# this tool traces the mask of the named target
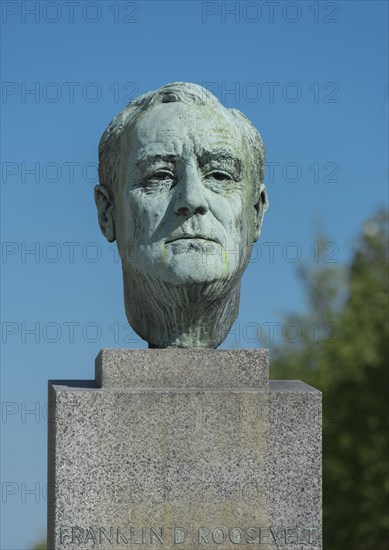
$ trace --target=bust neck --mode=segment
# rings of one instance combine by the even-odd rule
[[[123,271],[124,295],[127,319],[134,330],[154,348],[178,347],[193,347],[216,348],[226,337],[238,314],[240,293],[240,279],[226,282],[219,281],[178,286],[154,279],[135,271]]]

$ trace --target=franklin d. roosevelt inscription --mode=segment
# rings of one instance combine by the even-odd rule
[[[263,181],[265,157],[264,145],[258,131],[240,111],[226,108],[207,90],[195,84],[177,82],[141,96],[132,102],[114,118],[102,136],[99,146],[99,185],[94,189],[100,228],[109,242],[116,240],[122,264],[126,315],[131,326],[151,347],[216,348],[225,338],[238,314],[241,278],[248,264],[253,244],[259,236],[268,201]]]
[[[151,544],[159,546],[164,544],[185,545],[196,544],[200,545],[215,544],[221,545],[231,543],[235,545],[255,544],[266,545],[272,543],[284,545],[293,544],[300,544],[305,546],[316,545],[315,534],[319,529],[315,527],[250,527],[246,528],[234,527],[230,529],[223,527],[201,527],[195,530],[191,531],[184,527],[175,527],[170,533],[162,527],[143,527],[139,530],[131,526],[126,528],[114,527],[91,527],[87,528],[75,527],[60,527],[60,545],[69,542],[75,545],[81,545],[91,543],[97,545],[101,544],[130,545],[144,545]]]

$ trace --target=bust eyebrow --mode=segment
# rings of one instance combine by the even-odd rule
[[[230,164],[232,164],[233,168],[240,177],[242,173],[242,161],[235,154],[228,150],[223,148],[223,149],[208,150],[204,150],[199,154],[198,158],[199,166],[201,167],[211,162],[220,162]]]
[[[140,156],[140,157],[136,163],[136,166],[140,169],[138,170],[143,170],[149,166],[158,162],[163,162],[173,164],[177,161],[177,156],[173,154],[153,154],[149,155],[144,155]]]

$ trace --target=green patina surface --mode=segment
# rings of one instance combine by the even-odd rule
[[[99,148],[99,166],[100,184],[95,190],[100,228],[109,241],[116,240],[123,267],[125,308],[129,322],[135,331],[153,347],[217,347],[225,338],[238,313],[241,278],[250,258],[253,243],[258,237],[268,203],[263,177],[265,155],[263,143],[258,132],[238,110],[227,109],[207,90],[195,84],[174,83],[142,96],[128,105],[111,123],[102,137]]]

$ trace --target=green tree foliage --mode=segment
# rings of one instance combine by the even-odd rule
[[[46,543],[42,543],[35,545],[33,548],[33,550],[47,550],[47,546]]]
[[[323,449],[324,547],[330,550],[387,550],[389,546],[389,516],[387,507],[389,488],[388,465],[388,372],[389,342],[387,297],[388,235],[388,214],[381,212],[366,224],[356,244],[350,263],[342,268],[332,264],[322,264],[317,269],[301,271],[309,302],[308,314],[287,319],[311,330],[304,330],[302,339],[296,344],[284,343],[272,349],[271,373],[273,379],[299,379],[323,391]]]

